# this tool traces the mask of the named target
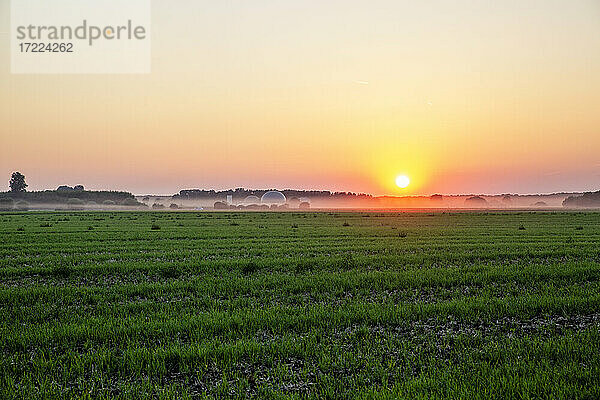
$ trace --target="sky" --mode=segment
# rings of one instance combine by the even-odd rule
[[[596,0],[410,1],[388,0],[287,1],[283,0],[152,1],[152,73],[135,75],[19,75],[10,73],[10,9],[8,0],[0,0],[0,179],[8,181],[13,170],[25,173],[30,190],[52,189],[62,184],[82,184],[91,189],[127,190],[137,194],[172,194],[187,188],[225,189],[233,187],[315,189],[395,195],[478,193],[539,193],[600,190],[600,2]],[[411,185],[403,190],[395,185],[395,177],[402,174],[410,177]]]

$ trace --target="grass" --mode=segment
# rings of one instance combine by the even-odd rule
[[[58,213],[15,212],[0,214],[0,398],[351,398],[374,399],[417,398],[600,398],[600,213],[557,212],[405,213],[326,213],[68,212]]]

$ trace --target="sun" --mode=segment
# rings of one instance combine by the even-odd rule
[[[400,175],[396,177],[396,185],[401,188],[403,188],[403,189],[408,187],[410,183],[410,180],[408,176],[404,175]]]

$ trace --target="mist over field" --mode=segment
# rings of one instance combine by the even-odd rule
[[[9,186],[11,190],[7,192],[0,192],[0,208],[6,210],[108,210],[207,210],[270,211],[336,209],[387,209],[391,210],[400,209],[410,210],[427,209],[532,209],[543,210],[567,208],[600,208],[600,192],[576,193],[537,194],[521,195],[517,194],[483,195],[468,194],[462,195],[398,196],[376,196],[364,193],[336,192],[317,190],[238,189],[220,191],[199,189],[187,189],[171,196],[149,195],[136,195],[123,191],[89,191],[82,185],[69,186],[61,185],[57,189],[33,192],[27,191],[26,177],[18,172],[14,172]],[[19,183],[13,183],[16,177]]]

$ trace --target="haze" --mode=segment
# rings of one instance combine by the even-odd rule
[[[596,1],[432,1],[420,2],[380,1],[182,1],[153,1],[151,75],[11,75],[9,61],[9,3],[0,2],[0,124],[1,128],[0,167],[7,177],[12,170],[26,174],[30,190],[53,188],[64,183],[83,183],[89,189],[119,189],[139,193],[174,193],[184,188],[226,188],[237,187],[345,190],[389,195],[445,193],[524,193],[597,190],[600,179],[600,73],[600,3]],[[410,177],[411,185],[403,190],[394,184],[398,174]]]

